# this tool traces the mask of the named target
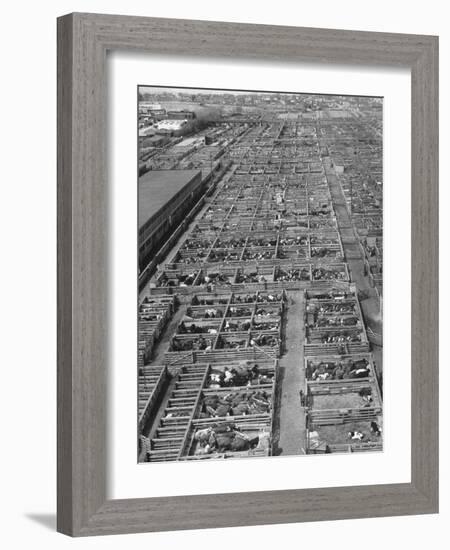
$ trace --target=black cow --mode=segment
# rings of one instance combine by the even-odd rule
[[[374,435],[379,436],[381,435],[381,429],[376,421],[371,421],[370,430]]]

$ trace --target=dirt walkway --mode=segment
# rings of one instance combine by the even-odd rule
[[[371,328],[375,333],[382,334],[382,322],[380,316],[380,305],[379,300],[373,288],[370,284],[369,277],[365,275],[363,253],[359,244],[348,209],[341,186],[337,177],[330,165],[330,161],[328,159],[324,162],[324,166],[340,233],[343,247],[352,282],[356,283],[357,289],[368,293],[369,297],[360,302],[366,326]],[[377,350],[376,356],[377,368],[382,373],[382,353],[381,348]]]
[[[151,365],[164,365],[164,357],[165,353],[169,351],[170,344],[172,336],[174,335],[178,324],[186,313],[186,304],[180,304],[177,310],[167,325],[164,329],[161,340],[156,344],[150,364]]]
[[[303,454],[306,442],[305,419],[304,409],[300,405],[299,392],[304,386],[303,345],[305,336],[304,317],[304,292],[298,291],[288,294],[288,304],[287,323],[285,329],[285,352],[279,362],[281,385],[281,395],[279,411],[279,434],[277,447],[274,454],[281,455],[294,455]]]

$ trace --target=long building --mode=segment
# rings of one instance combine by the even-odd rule
[[[161,245],[183,218],[187,211],[191,208],[201,192],[201,186],[202,182],[201,171],[195,170],[162,170],[160,171],[150,171],[139,177],[139,210],[138,214],[139,232],[139,265],[141,270],[145,268],[152,257]]]

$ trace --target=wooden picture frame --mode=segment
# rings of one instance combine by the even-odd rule
[[[75,536],[253,525],[398,515],[436,513],[438,509],[438,37],[365,32],[74,13],[58,18],[58,484],[57,530]],[[107,500],[106,443],[106,416],[107,314],[108,184],[106,173],[106,52],[125,49],[152,54],[182,54],[188,51],[194,56],[208,55],[273,60],[397,66],[411,68],[412,96],[412,401],[411,483],[395,484],[120,500]]]

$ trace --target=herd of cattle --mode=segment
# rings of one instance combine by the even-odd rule
[[[374,450],[379,450],[382,445],[381,395],[378,384],[373,356],[367,348],[354,353],[346,345],[351,342],[363,343],[368,341],[357,295],[349,289],[340,291],[336,290],[326,293],[306,291],[306,302],[305,323],[307,338],[305,348],[305,387],[303,400],[307,413],[307,452],[311,453]]]
[[[236,453],[271,452],[273,420],[279,383],[277,361],[283,350],[288,291],[305,291],[306,300],[305,329],[305,401],[308,433],[307,452],[324,448],[328,453],[341,450],[340,443],[353,448],[381,439],[381,421],[378,414],[380,400],[373,362],[357,297],[351,284],[337,219],[322,157],[328,155],[328,147],[322,145],[320,135],[327,135],[327,122],[320,127],[302,120],[273,120],[251,126],[228,147],[227,154],[234,164],[188,229],[185,237],[160,266],[149,287],[154,294],[167,293],[183,301],[183,312],[172,325],[163,359],[172,375],[168,412],[162,421],[149,456],[176,460]],[[338,396],[344,404],[349,386],[361,401],[361,407],[345,406],[335,411],[323,407],[314,415],[314,406]],[[327,428],[333,428],[341,441],[328,439]],[[204,372],[190,366],[205,362]],[[172,447],[167,452],[162,450],[169,437]],[[141,324],[149,321],[141,316]]]

